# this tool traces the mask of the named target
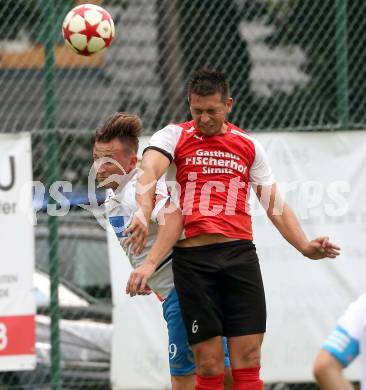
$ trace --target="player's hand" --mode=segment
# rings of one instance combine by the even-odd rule
[[[148,232],[148,226],[147,219],[144,214],[141,208],[134,214],[134,216],[131,223],[125,231],[125,233],[128,237],[124,242],[123,246],[126,248],[131,245],[132,254],[136,255],[140,254],[144,248],[146,244]]]
[[[126,293],[132,297],[140,293],[138,292],[144,291],[147,286],[148,279],[152,276],[156,269],[156,265],[149,261],[145,261],[142,265],[136,268],[131,274],[126,287]]]
[[[152,292],[151,288],[147,286],[143,291],[140,291],[136,294],[139,295],[150,295]]]
[[[329,241],[329,237],[320,237],[313,240],[309,241],[308,246],[302,251],[303,255],[311,259],[316,260],[326,258],[333,258],[337,257],[340,253],[340,248],[338,245],[334,244]]]

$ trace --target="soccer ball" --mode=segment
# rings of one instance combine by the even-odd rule
[[[110,14],[101,7],[93,4],[83,4],[72,9],[66,16],[63,22],[63,37],[67,46],[79,55],[89,56],[102,50],[110,45],[115,35],[114,23]]]

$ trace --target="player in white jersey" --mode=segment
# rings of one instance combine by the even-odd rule
[[[322,390],[349,390],[354,389],[350,382],[343,376],[343,371],[359,354],[362,361],[361,386],[361,390],[366,390],[366,292],[349,306],[345,313],[337,322],[336,328],[330,335],[324,344],[316,359],[314,366],[314,374]]]
[[[145,250],[137,255],[133,254],[129,247],[125,248],[128,257],[133,268],[137,268],[143,263],[156,265],[156,270],[148,281],[148,288],[154,292],[162,302],[164,317],[167,323],[169,338],[169,359],[173,390],[188,389],[194,389],[194,380],[195,366],[192,352],[187,340],[187,336],[177,295],[174,287],[172,269],[172,248],[180,236],[182,229],[182,218],[180,210],[171,205],[165,181],[158,181],[155,193],[155,205],[149,225],[149,233]],[[118,113],[111,116],[104,125],[96,134],[93,156],[98,181],[102,187],[112,189],[113,193],[106,202],[106,207],[109,220],[122,246],[127,237],[124,232],[138,207],[136,201],[136,187],[138,175],[137,162],[138,137],[142,131],[142,124],[139,118],[135,115],[127,113]],[[225,366],[229,367],[228,351],[225,360]],[[166,207],[170,207],[168,213]]]

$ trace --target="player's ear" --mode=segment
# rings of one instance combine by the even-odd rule
[[[229,114],[232,110],[233,104],[233,100],[232,98],[228,98],[226,103],[228,111]]]
[[[136,154],[132,154],[130,159],[130,163],[133,170],[135,168],[137,164],[138,158]]]

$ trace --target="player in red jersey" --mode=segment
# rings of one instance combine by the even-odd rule
[[[166,172],[173,160],[176,166],[176,180],[181,189],[180,203],[184,216],[185,240],[180,241],[175,248],[173,267],[175,285],[177,290],[190,343],[194,353],[197,369],[196,389],[223,389],[223,352],[221,336],[227,335],[235,390],[254,390],[263,389],[263,383],[259,375],[261,346],[266,324],[266,312],[264,292],[259,264],[252,238],[252,226],[247,204],[249,189],[253,187],[269,218],[287,241],[309,259],[335,258],[339,253],[339,247],[329,242],[328,236],[311,240],[307,239],[294,213],[281,198],[276,186],[266,154],[259,143],[242,130],[226,120],[233,104],[228,85],[222,73],[203,69],[193,74],[188,87],[188,99],[193,120],[179,125],[169,125],[153,135],[144,154],[141,168],[144,172],[140,179],[140,194],[137,199],[141,207],[128,230],[132,235],[129,240],[134,244],[135,251],[139,252],[144,245],[147,229],[144,221],[149,219],[156,180]],[[130,292],[142,289],[152,270],[151,264],[143,264],[135,273],[129,285]]]

